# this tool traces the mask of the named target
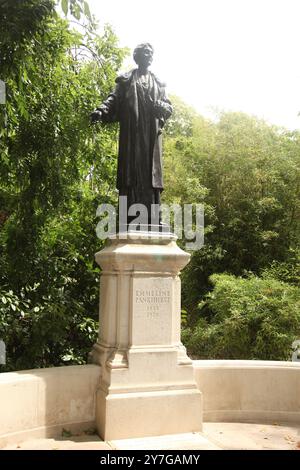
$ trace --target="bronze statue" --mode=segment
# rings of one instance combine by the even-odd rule
[[[127,196],[128,207],[137,203],[147,206],[149,217],[151,213],[151,204],[160,205],[160,194],[163,189],[162,158],[162,128],[172,112],[172,106],[166,95],[165,86],[149,69],[153,58],[153,47],[148,43],[138,45],[135,49],[133,56],[138,68],[117,77],[115,89],[102,104],[91,115],[92,122],[100,121],[104,123],[115,122],[120,123],[117,187],[120,196]]]

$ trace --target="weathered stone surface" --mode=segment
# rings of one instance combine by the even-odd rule
[[[131,233],[123,240],[120,235],[110,240],[107,246],[95,256],[102,269],[100,293],[100,335],[91,355],[93,361],[101,365],[102,374],[97,394],[96,419],[98,429],[102,439],[117,439],[183,432],[200,431],[202,424],[202,398],[194,379],[192,362],[187,356],[180,339],[180,327],[181,315],[180,302],[181,288],[179,272],[189,262],[189,255],[177,246],[175,236],[171,234],[161,234]]]

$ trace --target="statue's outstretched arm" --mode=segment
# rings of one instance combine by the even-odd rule
[[[91,113],[91,121],[94,122],[100,121],[106,123],[119,121],[118,114],[119,105],[120,97],[120,87],[118,83],[113,92],[111,92],[107,98],[96,110]]]

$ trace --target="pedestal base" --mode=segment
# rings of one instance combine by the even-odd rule
[[[101,365],[101,379],[97,393],[96,410],[96,421],[99,434],[105,440],[139,437],[198,431],[202,429],[202,398],[194,379],[192,361],[186,356],[186,351],[180,340],[181,309],[180,304],[181,290],[179,272],[188,262],[190,256],[177,246],[175,236],[171,234],[135,234],[129,234],[126,240],[117,237],[111,239],[106,247],[96,255],[96,260],[102,268],[100,291],[100,336],[91,353],[92,361]]]
[[[151,436],[159,435],[201,431],[202,416],[201,405],[201,393],[197,390],[192,389],[182,390],[159,390],[148,392],[142,392],[115,394],[106,394],[100,389],[97,394],[97,402],[96,421],[99,434],[104,441],[111,440]]]

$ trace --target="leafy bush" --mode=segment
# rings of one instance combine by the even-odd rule
[[[211,314],[211,322],[201,318],[194,329],[186,328],[183,332],[183,339],[191,355],[201,358],[218,359],[250,359],[273,360],[289,360],[291,356],[291,347],[293,340],[300,338],[300,287],[290,285],[272,278],[260,278],[253,275],[247,278],[236,277],[228,274],[218,274],[210,277],[214,288],[199,305],[200,313],[207,308]]]
[[[7,366],[1,366],[0,371],[86,362],[87,354],[96,338],[99,295],[99,270],[94,261],[94,253],[103,246],[96,236],[96,208],[103,202],[113,202],[116,197],[114,180],[116,172],[116,128],[92,128],[89,124],[89,114],[107,95],[112,86],[126,51],[118,46],[117,39],[110,27],[105,25],[102,34],[98,33],[85,2],[79,1],[66,2],[77,21],[81,4],[82,28],[74,30],[70,21],[63,19],[54,10],[56,2],[52,0],[18,0],[14,2],[0,2],[0,58],[1,78],[6,84],[6,105],[0,107],[0,337],[5,341],[7,349]]]
[[[94,319],[87,317],[87,313],[81,304],[75,299],[70,298],[63,288],[54,290],[46,296],[40,296],[37,292],[40,285],[36,284],[33,288],[23,288],[18,296],[11,291],[0,290],[0,338],[5,342],[7,364],[1,367],[2,371],[39,367],[86,363],[88,353],[97,336],[98,324]],[[33,301],[35,296],[39,299],[37,303]]]
[[[198,303],[211,287],[208,281],[209,276],[216,273],[229,273],[243,277],[248,270],[259,276],[275,262],[279,276],[279,263],[290,263],[291,250],[299,250],[300,230],[300,132],[288,130],[272,126],[261,120],[241,113],[219,113],[215,122],[206,120],[173,98],[175,111],[170,126],[166,128],[166,137],[164,141],[165,183],[164,200],[170,203],[175,201],[181,203],[204,203],[205,223],[205,244],[202,249],[193,253],[191,261],[183,273],[182,283],[183,305],[190,312],[189,325],[193,324]],[[289,267],[285,266],[286,275],[282,272],[281,280],[289,282]]]
[[[81,32],[72,29],[71,23],[54,12],[55,0],[16,0],[12,2],[0,2],[0,77],[6,84],[6,105],[0,107],[0,336],[7,344],[7,365],[0,370],[8,370],[84,362],[95,338],[97,328],[99,271],[94,261],[94,253],[103,246],[95,236],[95,210],[100,203],[116,203],[115,181],[117,154],[117,126],[90,126],[88,116],[112,88],[126,51],[120,48],[111,28],[105,27],[102,35],[98,35],[85,0],[61,1],[63,12],[69,9],[77,21],[87,16]],[[299,276],[300,186],[300,132],[280,129],[241,113],[221,113],[216,123],[205,119],[174,96],[174,112],[165,129],[164,149],[165,181],[164,201],[171,203],[203,203],[205,207],[205,246],[193,256],[182,277],[184,339],[191,353],[200,357],[282,359],[289,358],[292,339],[299,338]],[[209,277],[214,273],[229,273],[242,277],[247,270],[260,277],[241,278],[227,275]]]
[[[272,277],[281,281],[298,286],[300,286],[300,249],[298,248],[293,250],[291,249],[287,258],[284,262],[273,261],[273,263],[267,268],[262,271],[262,277],[267,278]]]

